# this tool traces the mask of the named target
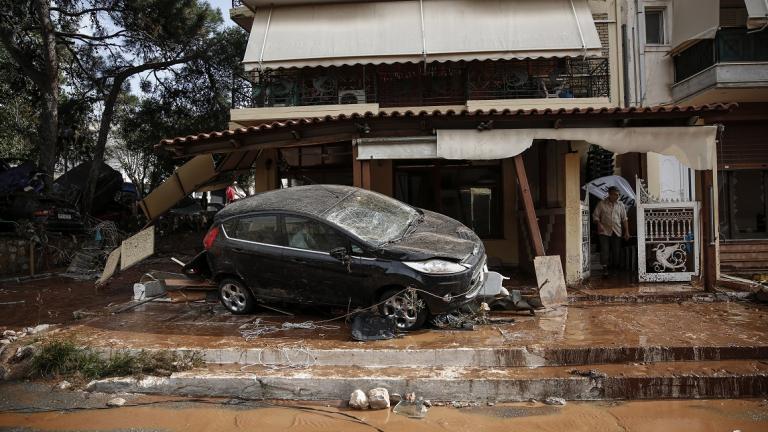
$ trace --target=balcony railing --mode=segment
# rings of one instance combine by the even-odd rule
[[[243,0],[232,0],[231,3],[233,9],[244,5]]]
[[[378,103],[381,108],[391,107],[445,105],[462,105],[471,100],[608,97],[610,81],[607,58],[572,59],[551,59],[442,63],[418,64],[368,65],[292,70],[265,71],[255,74],[250,80],[240,77],[233,95],[233,108],[328,105]]]
[[[680,82],[718,63],[768,61],[768,32],[748,33],[746,29],[740,28],[730,28],[717,31],[715,39],[705,39],[698,42],[674,57],[675,75],[675,83]]]

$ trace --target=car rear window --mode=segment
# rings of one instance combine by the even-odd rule
[[[224,224],[224,228],[228,236],[235,239],[271,244],[280,245],[281,243],[276,215],[260,215],[258,216],[247,216],[239,218],[230,225],[230,221]]]

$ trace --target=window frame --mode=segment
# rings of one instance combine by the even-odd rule
[[[643,16],[643,31],[644,45],[653,47],[669,45],[669,37],[667,29],[667,24],[668,18],[667,7],[661,6],[649,6],[644,8]],[[647,25],[649,13],[658,14],[659,20],[659,34],[657,35],[661,40],[658,42],[649,42],[649,35]]]

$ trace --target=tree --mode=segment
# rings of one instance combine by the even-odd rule
[[[41,104],[39,117],[40,139],[38,147],[38,165],[46,173],[45,180],[46,188],[50,187],[56,159],[56,145],[58,134],[59,61],[55,34],[56,30],[51,15],[50,0],[3,0],[0,4],[0,42],[11,59],[29,78],[35,85],[40,95]],[[68,30],[72,28],[71,20],[61,20],[59,27]]]
[[[161,139],[198,133],[202,131],[221,130],[227,128],[234,82],[232,76],[243,75],[240,60],[244,54],[248,35],[239,28],[232,27],[216,32],[211,39],[211,48],[206,54],[170,71],[163,76],[155,74],[142,82],[143,98],[123,97],[116,113],[115,139],[120,144],[115,155],[124,171],[144,194],[157,185],[173,171],[174,161],[156,154],[154,147]]]

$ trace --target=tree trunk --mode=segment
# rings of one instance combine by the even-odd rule
[[[123,75],[119,75],[115,78],[108,95],[104,102],[104,107],[100,121],[100,125],[95,148],[84,193],[82,197],[81,209],[84,214],[89,214],[91,213],[100,169],[104,160],[104,155],[114,113],[114,109],[125,78]]]
[[[46,173],[44,177],[46,191],[50,190],[54,175],[57,151],[58,127],[59,68],[54,29],[50,14],[50,0],[36,0],[34,4],[41,24],[41,36],[43,47],[43,53],[45,73],[45,85],[40,88],[43,99],[43,104],[40,121],[40,133],[41,141],[38,162],[39,168]]]

